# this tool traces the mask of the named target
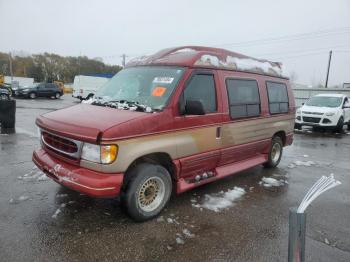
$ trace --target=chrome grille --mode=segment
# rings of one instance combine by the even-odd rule
[[[41,140],[44,146],[57,153],[71,157],[76,159],[80,157],[81,153],[82,146],[82,142],[64,137],[45,131],[41,131]]]
[[[303,120],[304,122],[315,123],[319,123],[321,119],[322,118],[308,117],[304,117],[303,115]]]

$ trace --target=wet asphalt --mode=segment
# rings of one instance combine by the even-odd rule
[[[124,214],[117,200],[109,199],[93,199],[65,188],[46,178],[36,169],[31,161],[32,150],[40,145],[34,121],[37,115],[78,103],[67,94],[58,100],[48,99],[29,100],[25,99],[17,99],[17,119],[16,134],[0,135],[0,261],[287,261],[288,245],[288,211],[290,207],[297,206],[310,186],[321,176],[333,173],[343,184],[320,196],[307,210],[306,261],[350,261],[350,131],[345,130],[344,134],[316,133],[306,130],[296,133],[293,145],[285,148],[282,160],[278,168],[266,169],[260,166],[222,180],[173,197],[167,207],[158,219],[142,223],[136,223]],[[234,202],[234,206],[219,212],[193,207],[193,203],[203,203],[206,194],[214,194],[234,188],[236,186],[244,188],[246,192],[242,197]],[[265,187],[259,183],[263,177],[270,177],[288,182],[278,187]],[[295,165],[295,161],[312,162],[311,166]]]

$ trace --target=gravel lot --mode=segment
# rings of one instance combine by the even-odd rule
[[[168,206],[159,218],[145,223],[135,223],[123,213],[117,200],[93,199],[61,187],[41,174],[31,161],[32,150],[39,146],[36,128],[34,122],[37,115],[78,103],[67,94],[58,100],[46,99],[29,100],[25,99],[17,99],[17,134],[0,136],[0,261],[200,261],[286,261],[288,241],[288,209],[293,206],[297,206],[310,186],[322,175],[334,174],[342,185],[324,194],[307,209],[307,224],[306,253],[307,261],[350,261],[350,134],[313,133],[307,130],[295,134],[295,140],[293,145],[285,149],[283,158],[278,168],[271,170],[257,167],[225,179],[196,189],[178,196],[173,196]],[[223,197],[223,192],[235,189],[244,189],[243,194],[236,195],[227,209],[209,210],[205,204],[211,199]],[[278,180],[277,187],[262,182],[263,177]]]

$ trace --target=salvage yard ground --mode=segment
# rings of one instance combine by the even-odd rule
[[[225,179],[173,197],[165,211],[156,219],[143,223],[135,223],[124,214],[116,200],[93,199],[62,187],[45,177],[31,162],[31,155],[34,148],[40,146],[34,121],[37,115],[78,103],[67,95],[58,100],[42,99],[33,100],[21,99],[17,100],[17,133],[13,135],[0,135],[0,261],[174,261],[286,261],[288,236],[288,209],[293,206],[297,206],[310,186],[322,175],[333,174],[343,184],[318,198],[307,210],[307,224],[306,253],[307,261],[350,261],[350,134],[313,133],[307,130],[295,134],[295,140],[292,146],[285,149],[283,158],[277,169],[267,169],[257,167]]]

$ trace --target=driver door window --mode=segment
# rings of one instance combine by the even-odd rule
[[[184,102],[186,103],[187,100],[200,101],[204,108],[206,114],[216,112],[217,110],[216,91],[215,86],[214,75],[210,74],[194,74],[190,80],[184,91]]]

